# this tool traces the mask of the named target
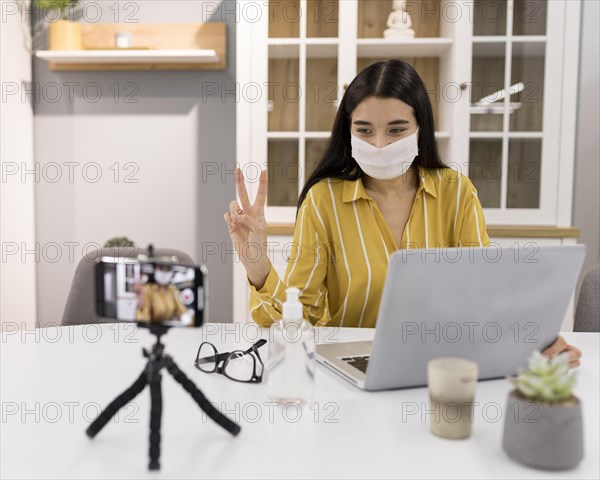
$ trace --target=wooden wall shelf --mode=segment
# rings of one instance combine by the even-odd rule
[[[105,63],[116,64],[139,63],[218,63],[220,59],[215,50],[100,50],[62,51],[58,50],[48,50],[35,52],[37,57],[49,62],[60,63],[84,64]]]
[[[200,69],[221,70],[226,68],[226,24],[218,22],[196,24],[81,24],[82,49],[66,50],[48,50],[35,52],[37,57],[49,62],[49,68],[54,71],[69,70],[196,70]],[[119,32],[127,32],[132,34],[132,49],[115,49],[115,35]]]

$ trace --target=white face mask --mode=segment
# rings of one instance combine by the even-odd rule
[[[167,271],[161,270],[156,269],[154,273],[154,278],[156,282],[157,283],[164,286],[169,284],[171,281],[172,277],[172,273],[171,271]]]
[[[351,133],[351,140],[352,156],[364,172],[372,178],[384,180],[397,177],[404,174],[410,167],[414,159],[418,154],[417,129],[414,133],[393,143],[381,148],[375,147]]]

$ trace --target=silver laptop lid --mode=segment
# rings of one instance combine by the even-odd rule
[[[392,254],[383,291],[372,352],[367,371],[365,388],[372,390],[427,385],[426,365],[429,359],[442,356],[459,356],[478,361],[481,379],[502,377],[515,373],[519,366],[526,366],[526,359],[534,349],[542,350],[554,341],[563,319],[580,273],[586,250],[585,245],[551,246],[538,246],[531,242],[519,247],[450,248],[431,250],[398,250]]]

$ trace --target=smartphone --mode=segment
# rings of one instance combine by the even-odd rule
[[[102,256],[96,266],[96,311],[99,316],[146,325],[155,324],[173,327],[200,327],[207,318],[208,309],[207,298],[207,271],[206,266],[176,264],[152,259],[145,260],[129,257],[118,257]]]

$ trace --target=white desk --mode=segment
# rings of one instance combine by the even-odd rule
[[[500,447],[506,396],[511,387],[506,379],[478,383],[473,434],[468,440],[452,441],[434,437],[420,415],[427,406],[426,388],[370,393],[361,391],[318,366],[316,408],[303,412],[296,422],[296,409],[283,410],[268,403],[266,383],[255,385],[236,383],[220,375],[199,373],[192,364],[199,343],[206,339],[225,349],[234,349],[239,343],[246,345],[256,339],[258,328],[209,324],[201,330],[172,330],[163,339],[167,349],[185,373],[203,390],[210,400],[223,407],[243,426],[240,435],[235,438],[206,418],[186,392],[164,370],[163,377],[163,411],[160,473],[148,473],[149,395],[148,387],[92,440],[83,433],[96,414],[136,379],[145,364],[140,348],[153,344],[151,335],[130,325],[114,325],[54,328],[34,332],[3,332],[1,355],[1,399],[2,403],[1,478],[283,478],[287,477],[352,478],[599,478],[599,336],[595,334],[565,334],[566,338],[584,351],[576,393],[583,402],[586,457],[576,470],[555,473],[529,469],[509,460]],[[320,340],[328,333],[340,340],[359,340],[372,338],[373,330],[349,329],[322,329]]]

